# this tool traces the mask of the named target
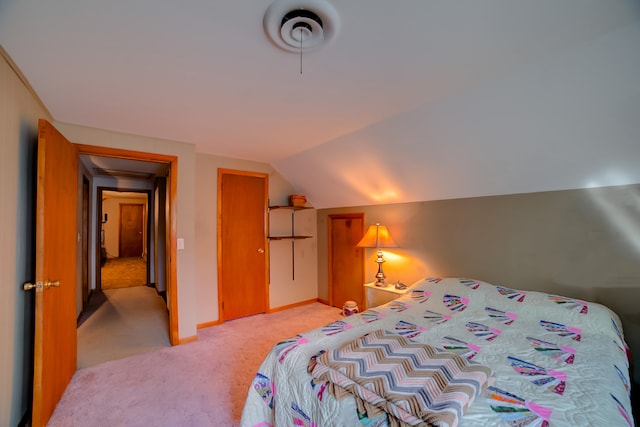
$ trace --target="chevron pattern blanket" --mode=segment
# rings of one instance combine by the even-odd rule
[[[308,367],[315,382],[323,383],[338,400],[348,395],[356,399],[359,411],[371,419],[378,418],[386,412],[389,425],[406,426],[448,426],[455,427],[466,409],[491,381],[491,368],[469,362],[457,354],[439,351],[428,345],[411,342],[401,336],[385,330],[376,330],[349,342],[337,349],[320,353]]]

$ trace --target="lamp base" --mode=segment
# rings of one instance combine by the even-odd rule
[[[383,280],[379,280],[375,282],[375,286],[378,287],[386,287],[388,286]]]
[[[377,261],[378,265],[378,271],[375,277],[376,277],[377,281],[376,280],[375,286],[380,287],[386,287],[387,285],[385,282],[386,275],[384,273],[382,268],[382,264],[384,260],[381,255],[380,255]]]

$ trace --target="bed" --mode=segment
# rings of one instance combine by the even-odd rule
[[[465,278],[427,278],[412,285],[406,294],[391,302],[302,333],[276,344],[263,361],[248,392],[241,420],[241,426],[403,426],[407,425],[474,426],[633,426],[630,401],[629,352],[618,315],[602,305],[545,293],[519,290]]]

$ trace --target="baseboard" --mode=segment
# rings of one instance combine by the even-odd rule
[[[325,305],[330,305],[328,300],[326,300],[318,298],[317,301],[317,302],[321,303]]]
[[[269,309],[268,313],[272,313],[289,309],[297,307],[306,305],[317,302],[321,302],[316,298],[308,300],[307,300],[296,303],[278,307]]]
[[[316,299],[311,299],[283,306],[273,308],[269,309],[267,313],[273,313],[293,308],[310,304],[317,302],[319,302],[323,304],[328,305],[328,303],[322,300],[315,298]],[[217,320],[196,324],[197,329],[201,329],[219,325],[224,323]],[[182,343],[182,340],[179,342]]]
[[[215,320],[213,321],[201,323],[196,325],[197,329],[201,329],[210,327],[215,326],[220,324],[220,322],[219,320]]]
[[[178,345],[180,345],[188,343],[197,341],[198,339],[197,335],[178,339]]]

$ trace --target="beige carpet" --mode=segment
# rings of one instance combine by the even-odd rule
[[[222,427],[239,425],[242,408],[252,380],[263,358],[273,345],[300,332],[327,324],[341,317],[339,309],[318,303],[308,305],[270,314],[252,316],[227,322],[221,325],[199,330],[197,342],[158,350],[93,366],[76,372],[49,423],[49,427],[68,426],[164,426]]]
[[[105,299],[97,310],[78,327],[78,369],[95,365],[100,363],[170,346],[168,330],[168,311],[163,298],[159,296],[154,288],[143,286],[104,290],[103,294]]]
[[[108,258],[101,268],[101,285],[103,290],[110,289],[137,286],[143,286],[147,284],[147,265],[146,260],[140,257],[129,257],[125,258]]]

